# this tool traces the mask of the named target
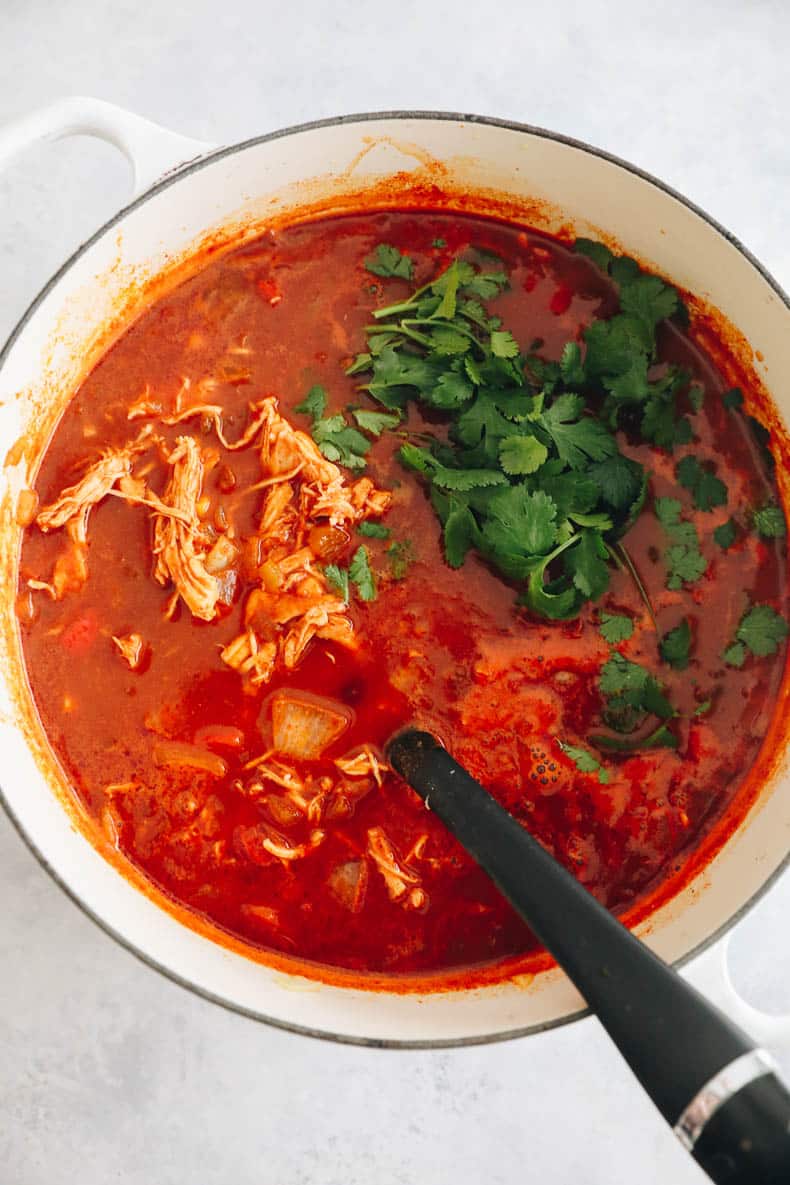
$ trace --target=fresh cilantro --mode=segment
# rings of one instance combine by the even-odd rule
[[[735,642],[725,649],[722,656],[726,664],[738,668],[742,667],[745,662],[747,654],[746,648],[744,644],[740,642]]]
[[[777,538],[784,537],[788,531],[783,511],[778,505],[770,504],[753,511],[752,520],[755,528],[759,535],[766,538]]]
[[[722,394],[722,403],[724,407],[730,410],[738,410],[742,408],[744,401],[742,390],[738,387],[735,387]]]
[[[516,358],[519,353],[519,347],[517,343],[510,332],[502,330],[498,330],[491,333],[490,341],[492,354],[496,357],[501,358]]]
[[[615,652],[600,670],[599,689],[605,700],[603,716],[606,723],[618,733],[632,733],[648,715],[658,716],[661,721],[668,721],[676,714],[659,683],[647,669]],[[597,744],[601,738],[594,738]]]
[[[384,539],[390,538],[391,529],[378,522],[366,520],[359,523],[357,527],[357,531],[360,535],[371,538]]]
[[[350,562],[348,570],[348,578],[356,587],[360,599],[367,602],[375,599],[377,594],[376,580],[373,572],[370,567],[368,552],[365,545],[360,545],[355,552]]]
[[[533,473],[541,467],[548,457],[548,448],[534,436],[528,435],[521,436],[506,436],[499,445],[499,457],[503,470],[510,476],[527,475]]]
[[[647,488],[645,466],[621,453],[615,436],[622,413],[632,431],[634,408],[645,438],[667,447],[691,438],[690,424],[674,413],[674,398],[688,387],[689,377],[670,367],[654,379],[655,334],[662,319],[682,312],[676,290],[641,271],[635,262],[591,245],[588,251],[617,283],[622,311],[607,321],[591,324],[584,343],[566,342],[557,363],[529,354],[525,363],[520,343],[484,303],[497,297],[509,283],[505,270],[484,271],[467,259],[456,257],[434,278],[397,303],[373,310],[373,324],[366,329],[368,349],[353,362],[353,373],[366,376],[362,387],[390,413],[399,412],[412,399],[448,426],[426,447],[407,442],[398,453],[402,463],[422,475],[441,524],[448,565],[458,567],[473,549],[505,577],[523,586],[519,600],[535,613],[558,621],[576,616],[585,601],[596,600],[608,587],[613,550],[643,509]],[[358,419],[359,425],[372,432],[375,424]]]
[[[567,393],[557,397],[540,418],[540,424],[546,429],[556,448],[559,458],[572,469],[584,469],[590,460],[600,462],[618,452],[615,439],[602,423],[591,416],[583,415],[584,401],[580,396]]]
[[[324,575],[331,587],[338,591],[344,602],[348,603],[350,597],[349,576],[348,570],[337,565],[327,565],[324,569]]]
[[[693,410],[698,413],[703,408],[705,397],[705,390],[701,383],[695,382],[690,385],[688,392],[688,398]]]
[[[736,631],[736,642],[740,642],[755,656],[762,657],[774,654],[788,634],[788,625],[784,618],[770,606],[765,604],[754,605],[743,617]]]
[[[596,773],[600,784],[607,784],[610,779],[608,771],[588,750],[568,744],[558,740],[558,744],[561,750],[576,766],[580,772],[591,774]]]
[[[432,240],[431,246],[439,249],[446,248],[448,242],[443,238],[439,237]]]
[[[299,413],[305,414],[311,416],[313,420],[319,420],[324,414],[328,397],[324,388],[319,385],[314,385],[308,392],[302,402],[295,406],[294,410]]]
[[[361,469],[365,467],[365,457],[371,446],[371,442],[356,429],[348,425],[342,412],[333,416],[315,421],[312,430],[313,437],[323,455],[330,461],[339,463],[351,469]]]
[[[693,524],[681,519],[682,505],[677,499],[666,497],[655,498],[654,511],[659,521],[671,541],[664,554],[667,573],[667,587],[674,590],[680,589],[684,583],[693,583],[701,577],[707,568],[707,562],[700,551],[698,534]]]
[[[451,567],[458,568],[462,566],[469,551],[475,544],[479,531],[476,520],[469,507],[463,504],[457,504],[450,509],[443,526],[443,535],[446,561]]]
[[[581,237],[576,239],[574,246],[574,251],[591,259],[601,271],[608,272],[610,263],[615,259],[613,253],[603,244],[597,241]]]
[[[384,430],[396,427],[400,423],[400,414],[381,412],[363,409],[353,409],[352,414],[359,427],[374,436],[379,437]]]
[[[376,275],[386,278],[399,278],[411,281],[413,273],[413,263],[410,257],[402,253],[396,248],[387,244],[379,244],[373,256],[366,259],[365,266],[368,271]]]
[[[737,534],[736,524],[734,519],[730,518],[727,522],[714,529],[713,533],[713,537],[716,543],[724,550],[729,549],[735,541]]]
[[[680,484],[691,492],[695,507],[703,511],[708,511],[727,502],[727,488],[721,480],[715,477],[712,470],[704,466],[691,454],[681,460],[676,467],[676,475]]]
[[[391,543],[386,551],[391,576],[396,581],[404,579],[409,569],[414,562],[416,558],[413,544],[408,539]]]
[[[684,619],[679,625],[664,635],[659,644],[659,648],[662,659],[676,670],[686,670],[689,664],[689,655],[691,643],[691,628],[688,619]]]
[[[557,539],[556,506],[550,497],[541,491],[530,492],[525,485],[518,485],[496,494],[488,502],[488,516],[482,530],[482,537],[487,550],[494,556],[505,560],[509,557],[527,558],[548,554]]]
[[[628,640],[632,637],[634,629],[634,622],[632,618],[626,615],[620,615],[601,613],[599,628],[604,639],[611,645]]]
[[[585,599],[596,600],[608,589],[610,576],[608,562],[609,553],[600,533],[595,530],[584,529],[580,533],[578,543],[566,552],[565,565],[572,577],[573,583]]]
[[[710,711],[713,705],[713,699],[707,699],[698,705],[692,714],[696,718],[704,716]]]

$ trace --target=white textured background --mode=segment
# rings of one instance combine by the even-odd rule
[[[0,1185],[508,1185],[513,1184],[692,1185],[703,1180],[638,1090],[594,1022],[507,1045],[439,1053],[372,1052],[320,1044],[258,1026],[193,997],[139,964],[85,919],[48,880],[4,818],[0,822]],[[303,120],[345,112],[406,107],[471,111],[531,122],[591,141],[663,177],[728,225],[790,287],[789,9],[778,0],[556,2],[391,0],[386,3],[315,0],[168,0],[0,0],[0,122],[64,94],[87,93],[115,101],[194,137],[225,143]],[[106,145],[76,140],[30,151],[0,178],[0,339],[65,254],[123,203],[129,180],[125,163]],[[765,1009],[790,1011],[790,878],[784,880],[736,933],[732,970],[745,995]]]

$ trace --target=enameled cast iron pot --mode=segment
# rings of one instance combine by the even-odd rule
[[[130,204],[82,246],[50,281],[26,312],[0,355],[0,457],[7,456],[2,472],[0,636],[0,739],[4,807],[41,863],[84,910],[131,951],[187,987],[250,1016],[302,1032],[370,1044],[441,1045],[493,1040],[537,1031],[581,1016],[584,1003],[560,971],[472,990],[401,992],[324,983],[247,957],[181,918],[153,891],[121,874],[72,806],[26,699],[13,606],[19,529],[14,522],[14,496],[35,464],[47,434],[86,366],[162,276],[172,279],[199,244],[232,240],[293,208],[354,205],[353,194],[373,189],[395,201],[436,182],[456,205],[488,190],[549,232],[570,226],[577,234],[613,234],[623,248],[719,310],[751,343],[754,365],[784,419],[790,421],[790,302],[777,284],[734,238],[686,200],[646,174],[593,148],[531,127],[462,115],[406,112],[353,116],[305,125],[220,149],[175,135],[137,116],[96,100],[68,99],[0,131],[0,164],[36,140],[79,134],[97,135],[121,148],[134,166],[135,195]],[[786,757],[781,755],[757,802],[712,862],[637,930],[664,958],[681,964],[722,936],[785,867],[790,849],[790,774]],[[790,1023],[749,1010],[729,985],[721,942],[691,970],[756,1037],[770,1044],[790,1042]]]

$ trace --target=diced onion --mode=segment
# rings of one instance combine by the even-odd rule
[[[318,760],[326,749],[350,726],[352,715],[345,705],[300,692],[278,692],[272,698],[273,745],[276,752],[303,760]]]
[[[153,748],[153,757],[155,764],[162,766],[186,766],[204,771],[217,777],[222,777],[227,774],[228,766],[224,759],[204,748],[184,742],[164,740],[156,742]]]

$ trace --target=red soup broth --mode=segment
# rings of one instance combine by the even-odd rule
[[[366,471],[377,487],[392,492],[387,539],[364,538],[379,587],[376,600],[350,603],[356,649],[314,637],[293,670],[278,665],[267,682],[254,685],[221,660],[221,650],[243,631],[246,600],[261,574],[242,565],[216,620],[200,620],[152,577],[152,515],[121,497],[105,497],[90,512],[85,572],[67,576],[57,598],[26,585],[70,564],[64,531],[26,530],[21,555],[20,620],[30,687],[48,739],[80,801],[126,858],[172,899],[251,945],[353,971],[416,975],[479,965],[540,950],[531,932],[417,796],[386,767],[346,779],[336,761],[364,750],[382,756],[387,739],[405,724],[429,729],[598,899],[615,912],[634,908],[683,871],[738,797],[766,733],[783,675],[784,653],[726,668],[720,654],[750,602],[785,605],[784,543],[746,531],[725,551],[710,536],[736,507],[760,506],[778,497],[745,416],[731,414],[719,399],[727,385],[712,359],[668,322],[660,330],[660,360],[681,363],[707,393],[695,422],[695,452],[716,459],[731,505],[701,515],[674,479],[675,457],[645,444],[620,446],[650,470],[652,495],[679,497],[690,520],[699,521],[706,574],[682,592],[666,589],[657,520],[645,512],[627,534],[628,551],[652,596],[657,632],[629,572],[615,570],[603,600],[567,623],[536,620],[516,605],[515,590],[472,553],[458,571],[445,563],[439,523],[420,483],[396,458],[403,437],[386,431],[372,444]],[[490,219],[443,212],[358,213],[287,227],[217,258],[145,311],[96,365],[68,405],[46,451],[36,483],[41,505],[52,502],[105,449],[122,449],[137,437],[145,417],[129,419],[129,408],[147,399],[159,409],[160,448],[146,458],[145,482],[160,496],[168,480],[167,449],[185,434],[214,451],[214,463],[203,484],[204,513],[230,516],[238,539],[255,534],[264,495],[257,444],[230,452],[219,443],[211,417],[167,425],[160,421],[185,396],[219,407],[228,444],[241,436],[254,400],[276,394],[281,414],[306,431],[311,420],[294,408],[315,383],[327,389],[330,413],[367,401],[345,369],[363,344],[372,309],[398,298],[401,288],[366,271],[365,261],[382,241],[412,255],[419,283],[466,249],[494,252],[506,265],[511,285],[490,306],[525,349],[538,338],[542,356],[552,359],[593,320],[617,309],[615,288],[589,260],[549,237]],[[658,664],[658,638],[688,616],[694,628],[694,652],[688,670],[660,672],[677,709],[678,746],[607,758],[608,783],[577,768],[557,742],[584,745],[601,723],[600,668],[611,652],[599,629],[599,611],[633,616],[634,634],[616,649],[653,670]],[[348,711],[343,731],[317,759],[298,768],[303,806],[294,805],[293,787],[266,781],[273,697],[292,690],[334,701]],[[139,662],[132,668],[114,640],[140,636]],[[417,432],[427,425],[413,404],[402,427]],[[170,763],[171,745],[184,746],[197,764]],[[401,879],[394,882],[381,872],[389,859]]]

